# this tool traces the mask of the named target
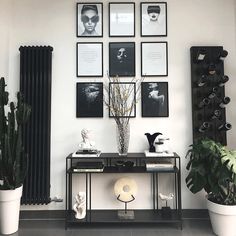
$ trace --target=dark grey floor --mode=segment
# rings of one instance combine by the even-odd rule
[[[130,226],[120,227],[116,226],[114,227],[108,226],[110,227],[76,228],[71,228],[67,230],[64,229],[64,220],[20,220],[20,227],[18,232],[11,236],[76,236],[138,236],[203,236],[214,235],[212,232],[210,222],[208,219],[197,220],[185,219],[183,222],[183,230],[180,230],[177,226],[171,225],[145,226],[140,225],[136,226]]]

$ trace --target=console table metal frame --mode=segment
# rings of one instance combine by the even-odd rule
[[[70,226],[109,223],[131,224],[144,223],[144,224],[149,223],[175,223],[179,225],[182,230],[182,214],[181,191],[181,163],[180,158],[175,152],[173,157],[145,157],[144,153],[129,153],[127,157],[121,157],[116,153],[103,153],[98,157],[72,157],[71,153],[66,159],[66,207],[65,226],[66,230]],[[113,174],[118,173],[139,173],[150,174],[152,179],[152,191],[153,209],[134,210],[135,212],[135,219],[131,220],[123,220],[118,218],[117,213],[117,209],[111,210],[92,210],[91,193],[92,195],[92,176],[99,174],[108,174],[111,173]],[[174,174],[175,207],[176,208],[171,210],[171,215],[167,217],[162,216],[161,211],[158,207],[158,175],[164,173],[170,173]],[[86,218],[81,220],[76,219],[72,207],[72,187],[73,175],[77,175],[81,174],[85,175],[86,203]],[[83,160],[103,161],[105,166],[103,172],[74,172],[72,168],[74,162],[81,161]],[[147,171],[145,165],[145,161],[150,161],[163,159],[164,158],[172,159],[174,166],[174,170],[167,170]],[[134,162],[134,166],[130,169],[118,169],[114,164],[115,162],[120,160],[130,160]]]

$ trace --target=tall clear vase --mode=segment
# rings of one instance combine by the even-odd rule
[[[117,142],[118,154],[121,156],[127,156],[128,152],[129,143],[130,137],[130,127],[129,123],[125,122],[121,122],[123,123],[117,124],[116,131],[116,138]]]

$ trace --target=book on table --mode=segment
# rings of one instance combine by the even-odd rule
[[[92,161],[86,162],[88,161],[80,161],[76,163],[75,164],[72,168],[74,172],[103,172],[104,168],[104,165],[102,161]]]
[[[159,161],[147,161],[146,163],[146,167],[147,171],[163,170],[173,170],[174,168],[174,164],[169,161],[165,160],[161,160]]]
[[[99,157],[101,155],[101,151],[100,150],[88,149],[80,149],[82,150],[78,150],[73,153],[72,152],[72,157]]]
[[[147,150],[145,150],[144,153],[146,157],[173,157],[174,155],[174,153],[172,152],[163,152],[159,153],[157,152],[150,152]]]

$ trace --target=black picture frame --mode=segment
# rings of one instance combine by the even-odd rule
[[[101,42],[88,42],[90,43],[84,42],[78,42],[76,45],[76,73],[77,77],[103,77],[103,43]]]
[[[141,22],[140,27],[141,36],[144,37],[166,37],[167,35],[167,2],[141,2],[140,5],[140,18]]]
[[[109,117],[112,118],[116,117],[123,118],[135,118],[136,116],[136,83],[134,82],[110,82],[109,85]],[[112,86],[116,85],[115,86],[117,85],[122,86],[134,86],[132,90],[133,94],[133,96],[129,95],[131,96],[131,100],[130,103],[133,102],[134,102],[134,105],[133,110],[131,114],[132,115],[127,116],[123,115],[124,116],[113,116],[110,109],[111,107],[111,95],[110,95],[112,90]],[[114,95],[117,97],[119,96]]]
[[[141,76],[147,77],[151,77],[168,76],[168,42],[166,41],[161,41],[157,42],[141,42]]]
[[[142,110],[142,117],[169,117],[169,108],[168,87],[168,82],[142,82],[141,85],[141,90]]]
[[[133,2],[110,2],[109,5],[109,37],[135,37],[135,3]],[[119,19],[123,19],[120,22]]]
[[[78,118],[99,117],[103,117],[103,83],[99,82],[83,82],[79,83],[76,83],[76,117]]]
[[[110,42],[109,45],[109,75],[111,76],[128,77],[135,76],[136,72],[135,61],[135,43],[133,42]]]
[[[103,37],[103,3],[101,2],[82,2],[76,4],[76,36],[79,37]],[[87,26],[86,25],[88,23],[89,23]],[[87,27],[87,31],[86,28],[86,26]]]

